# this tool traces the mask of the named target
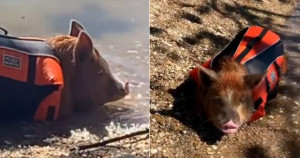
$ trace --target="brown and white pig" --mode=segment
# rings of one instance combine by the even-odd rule
[[[254,111],[254,102],[252,96],[252,89],[263,80],[265,74],[259,74],[249,75],[246,68],[242,65],[236,62],[232,58],[227,58],[222,61],[218,70],[208,69],[200,65],[198,66],[199,70],[199,79],[201,80],[202,86],[198,88],[196,96],[197,98],[196,105],[197,109],[202,111],[205,115],[207,119],[215,125],[221,131],[226,134],[231,134],[237,132],[240,126],[249,121]]]
[[[74,109],[77,110],[87,109],[96,106],[102,105],[111,101],[115,101],[122,98],[129,93],[129,82],[124,83],[115,78],[111,72],[107,63],[94,46],[91,38],[83,26],[74,20],[71,19],[69,35],[59,35],[47,40],[47,42],[54,50],[60,61],[64,77],[64,89],[62,90],[62,94],[59,118],[68,116],[72,113]]]

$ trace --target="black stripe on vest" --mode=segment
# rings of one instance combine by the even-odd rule
[[[257,110],[258,109],[260,105],[263,101],[261,97],[259,97],[254,103],[254,109]]]
[[[278,78],[282,77],[281,76],[281,69],[278,63],[276,61],[274,62],[275,68],[278,74]]]
[[[266,91],[268,95],[270,91],[270,83],[267,77],[265,77],[266,87]]]
[[[238,47],[244,36],[247,32],[249,29],[249,27],[248,27],[246,28],[245,28],[239,32],[227,46],[219,53],[215,56],[211,62],[212,62],[211,64],[211,68],[218,68],[219,64],[220,65],[219,63],[223,57],[233,57]]]
[[[266,34],[268,31],[267,29],[263,29],[261,33],[247,44],[246,47],[242,52],[235,60],[239,63],[240,63],[245,56],[246,56],[256,43],[260,41]]]
[[[34,84],[35,80],[36,64],[36,58],[37,60],[36,56],[29,56],[28,72],[27,78],[27,82],[31,84]]]

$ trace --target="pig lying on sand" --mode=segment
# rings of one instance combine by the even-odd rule
[[[202,84],[198,86],[190,76],[177,89],[168,91],[176,98],[183,97],[190,97],[195,100],[194,105],[196,115],[200,116],[204,116],[221,131],[226,134],[231,134],[237,132],[240,126],[252,120],[251,117],[255,111],[252,90],[259,84],[264,81],[266,74],[248,74],[247,69],[242,65],[230,58],[224,58],[220,64],[220,69],[209,69],[199,65],[198,66],[199,82]],[[286,72],[286,60],[281,70],[282,74]]]
[[[47,40],[47,42],[54,50],[61,63],[64,79],[64,89],[62,90],[62,94],[59,118],[65,117],[71,114],[74,109],[80,110],[104,104],[110,101],[114,101],[122,98],[129,93],[129,87],[128,82],[123,83],[115,78],[111,72],[107,63],[93,45],[91,38],[86,31],[83,26],[74,20],[71,20],[69,35],[59,35]]]
[[[245,122],[253,121],[265,115],[265,105],[267,101],[276,97],[278,84],[281,76],[285,74],[287,66],[286,61],[286,56],[283,49],[283,43],[278,35],[267,29],[257,26],[251,26],[241,31],[225,49],[204,64],[197,67],[192,70],[188,79],[175,90],[171,92],[174,97],[179,96],[180,91],[191,94],[193,99],[195,99],[195,106],[197,114],[204,114],[208,120],[224,133],[228,134],[235,133]],[[184,88],[187,84],[189,88]]]
[[[221,62],[221,69],[217,71],[208,69],[203,67],[199,65],[200,74],[202,75],[201,80],[205,83],[201,90],[197,92],[198,104],[203,105],[201,110],[200,110],[199,106],[196,105],[199,111],[203,110],[207,118],[219,129],[223,132],[228,134],[236,132],[240,126],[250,120],[251,116],[254,111],[254,102],[252,98],[252,89],[264,78],[265,74],[253,75],[247,75],[247,69],[231,59],[227,59]]]

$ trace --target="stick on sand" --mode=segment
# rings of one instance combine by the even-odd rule
[[[79,146],[76,148],[78,149],[72,148],[71,151],[75,150],[80,151],[80,150],[84,150],[92,148],[95,148],[100,146],[104,146],[110,143],[116,142],[121,140],[136,136],[149,133],[149,129],[147,127],[145,130],[139,131],[132,133],[122,136],[114,138],[104,141],[92,144]]]

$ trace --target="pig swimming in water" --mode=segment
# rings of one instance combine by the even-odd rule
[[[53,120],[71,115],[74,110],[79,111],[104,104],[111,101],[115,101],[122,98],[129,93],[129,82],[123,83],[113,76],[106,61],[102,58],[100,54],[94,46],[91,38],[86,31],[83,26],[74,20],[71,20],[69,34],[67,35],[60,35],[47,39],[43,39],[32,37],[15,37],[7,36],[7,32],[4,28],[5,35],[0,35],[0,85],[2,92],[0,96],[0,117],[6,118],[1,120],[16,118],[34,118],[34,120]]]
[[[71,20],[69,35],[59,35],[47,40],[47,42],[54,50],[61,63],[64,79],[64,88],[62,91],[62,96],[59,117],[65,117],[71,114],[74,109],[77,110],[87,109],[94,106],[98,106],[111,101],[115,101],[122,98],[129,93],[129,82],[123,83],[114,77],[109,68],[108,64],[93,45],[91,38],[86,31],[83,26],[74,20]]]

